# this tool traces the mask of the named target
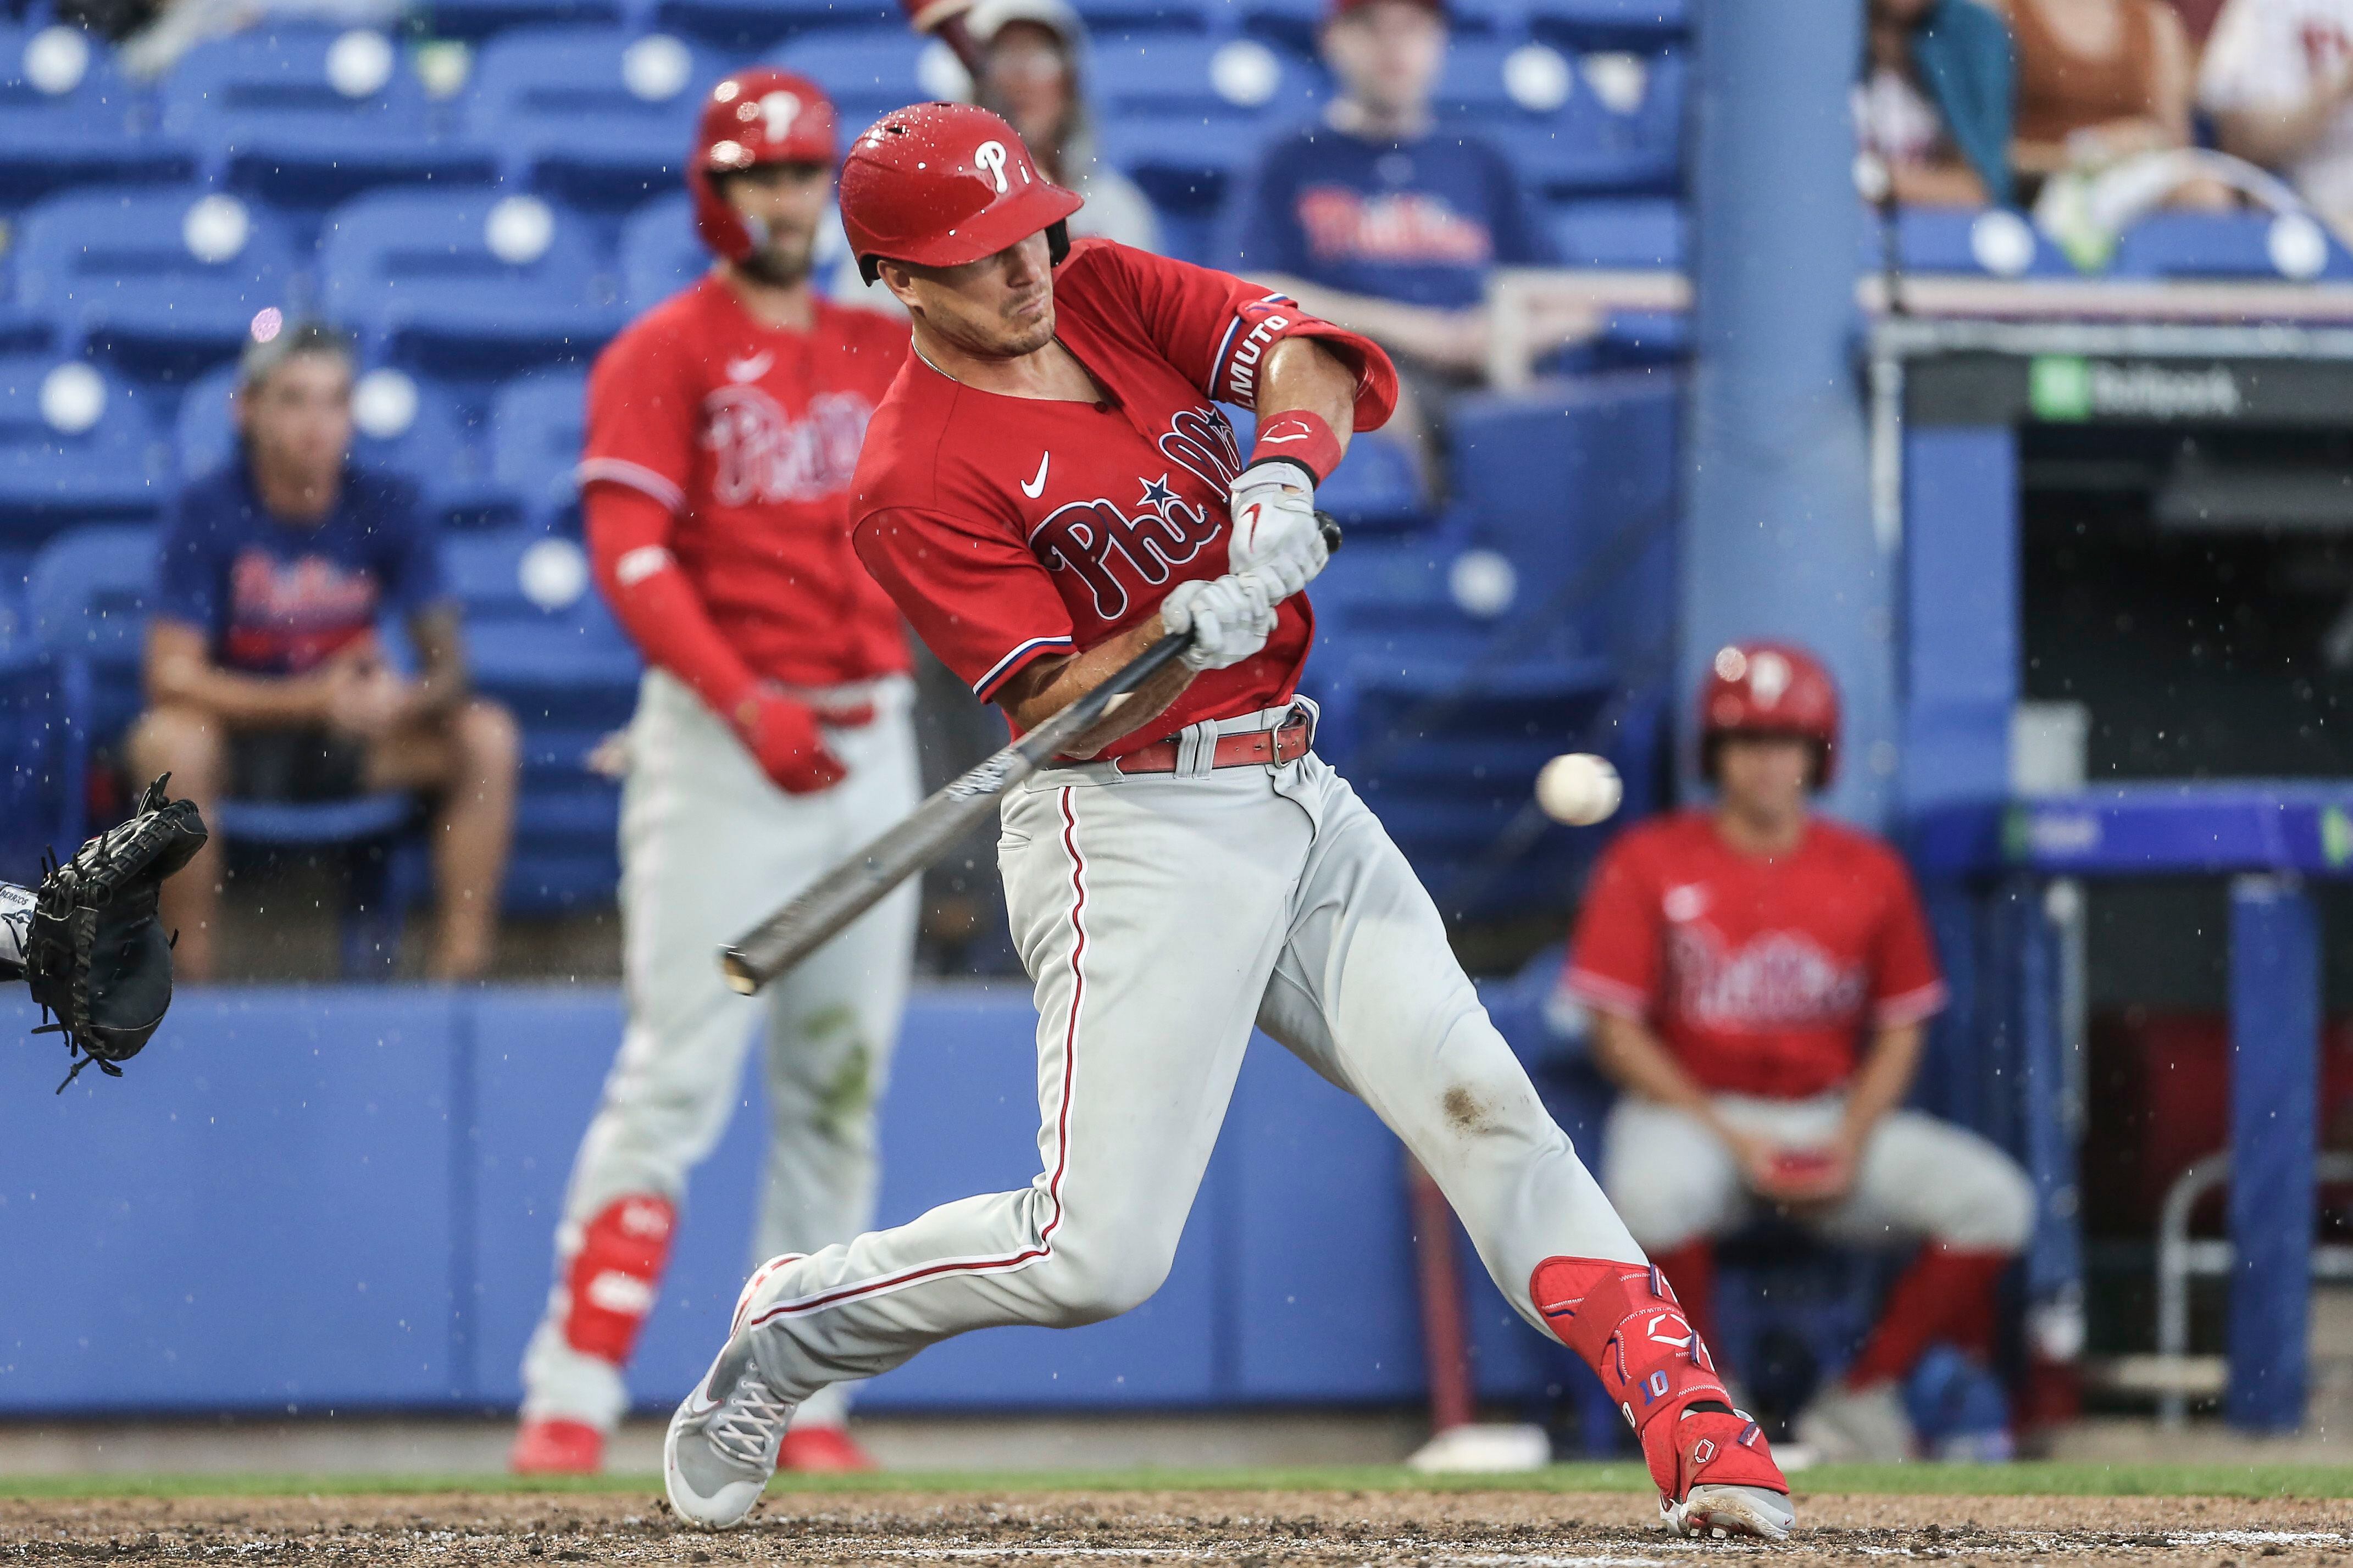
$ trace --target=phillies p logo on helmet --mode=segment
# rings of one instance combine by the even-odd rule
[[[1003,142],[993,140],[982,142],[974,154],[976,164],[993,175],[996,191],[1000,195],[1007,194],[1009,188],[1005,171],[1008,153]]]

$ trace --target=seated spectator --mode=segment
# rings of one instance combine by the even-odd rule
[[[407,482],[351,465],[353,358],[347,343],[329,328],[303,324],[248,347],[236,398],[240,452],[224,469],[186,487],[163,535],[144,667],[149,706],[129,740],[135,774],[173,773],[174,794],[196,800],[214,829],[211,846],[163,891],[162,919],[179,930],[178,972],[195,981],[214,973],[223,837],[215,807],[219,799],[321,801],[385,790],[427,790],[439,796],[431,831],[440,918],[429,973],[445,980],[474,977],[488,969],[511,837],[518,763],[517,727],[505,709],[470,695],[458,605],[445,592],[436,535]],[[403,614],[424,669],[419,679],[401,676],[385,660],[375,629],[385,612]]]
[[[1406,384],[1394,429],[1429,441],[1425,404],[1432,393],[1482,378],[1490,350],[1485,280],[1492,267],[1549,265],[1555,254],[1514,171],[1500,153],[1476,135],[1434,128],[1430,104],[1448,49],[1447,21],[1440,0],[1331,0],[1319,44],[1340,89],[1321,121],[1274,141],[1228,202],[1214,264],[1293,295],[1307,310],[1375,339],[1396,358]],[[1595,332],[1596,312],[1579,308],[1545,310],[1532,321],[1532,358]]]
[[[2178,15],[2164,0],[1994,0],[2008,17],[2015,42],[2017,69],[2014,165],[2022,174],[2042,175],[2114,163],[2133,155],[2189,146],[2194,70],[2193,55]]]
[[[986,50],[976,100],[1008,119],[1020,133],[1046,178],[1077,191],[1087,204],[1069,220],[1072,236],[1103,237],[1152,251],[1160,247],[1159,220],[1150,201],[1137,186],[1097,156],[1092,112],[1084,89],[1087,36],[1082,20],[1063,0],[982,0],[966,14],[967,26]]]
[[[1852,1366],[1800,1415],[1796,1434],[1826,1459],[1903,1459],[1915,1446],[1900,1385],[1932,1342],[1985,1353],[1996,1325],[1995,1286],[2031,1232],[2036,1203],[2028,1179],[2008,1155],[1977,1134],[1903,1108],[1922,1052],[1923,1025],[1947,995],[1916,896],[1902,860],[1881,840],[1810,815],[1806,795],[1830,780],[1837,745],[1837,700],[1827,672],[1798,648],[1755,643],[1720,650],[1701,699],[1703,768],[1717,787],[1714,808],[1669,814],[1628,829],[1603,854],[1581,910],[1564,984],[1595,1016],[1595,1060],[1625,1090],[1607,1124],[1601,1177],[1610,1200],[1712,1346],[1712,1243],[1767,1205],[1849,1246],[1922,1246]]]
[[[2013,194],[2009,161],[2015,73],[2008,34],[2000,18],[1973,0],[1869,0],[1865,75],[1854,96],[1858,137],[1864,150],[1878,160],[1889,181],[1888,195],[1901,205],[1962,206],[2010,204]]]
[[[2279,174],[2341,234],[2353,235],[2353,0],[2232,0],[2216,21],[2200,78],[2200,102],[2213,117],[2221,149]]]

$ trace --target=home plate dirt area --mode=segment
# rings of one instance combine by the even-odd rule
[[[788,1563],[799,1564],[1231,1563],[1241,1564],[1525,1564],[1532,1568],[1660,1568],[1726,1558],[1864,1564],[1910,1557],[1959,1565],[2058,1559],[2079,1563],[2160,1563],[2178,1568],[2276,1568],[2343,1562],[2353,1537],[2353,1503],[2339,1500],[2172,1497],[1800,1495],[1800,1533],[1784,1546],[1673,1541],[1644,1527],[1651,1504],[1630,1492],[1070,1491],[991,1497],[971,1492],[772,1493],[747,1526],[718,1535],[681,1528],[651,1495],[441,1494],[404,1496],[17,1498],[0,1501],[0,1563],[197,1562],[289,1563]]]

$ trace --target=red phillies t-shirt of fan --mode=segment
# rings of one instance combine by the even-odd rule
[[[1036,658],[1088,648],[1148,618],[1176,583],[1228,572],[1228,488],[1243,465],[1233,429],[1212,399],[1250,403],[1269,326],[1282,335],[1314,335],[1342,342],[1363,362],[1355,424],[1374,428],[1390,413],[1387,362],[1369,341],[1310,318],[1261,286],[1103,240],[1079,240],[1053,276],[1057,338],[1084,366],[1105,397],[1095,403],[1018,398],[967,387],[912,355],[870,428],[852,500],[857,551],[935,654],[987,700]],[[1283,601],[1265,648],[1241,664],[1199,675],[1162,718],[1103,750],[1113,758],[1200,721],[1239,716],[1289,701],[1313,639],[1312,614],[1303,593]]]
[[[1792,852],[1770,858],[1742,853],[1725,842],[1709,814],[1688,810],[1653,819],[1626,831],[1610,846],[1595,872],[1579,917],[1566,974],[1567,988],[1589,1006],[1648,1023],[1696,1080],[1709,1090],[1800,1100],[1837,1088],[1852,1076],[1865,1029],[1920,1021],[1942,1008],[1947,994],[1910,874],[1891,847],[1872,836],[1817,817]]]
[[[670,539],[624,554],[613,568],[624,584],[675,559],[718,630],[754,673],[795,687],[826,687],[910,668],[899,613],[860,564],[849,538],[848,496],[866,427],[906,355],[907,325],[875,312],[818,302],[808,331],[773,327],[754,319],[725,282],[709,276],[633,321],[598,357],[589,381],[582,485],[606,481],[638,489],[671,510]]]

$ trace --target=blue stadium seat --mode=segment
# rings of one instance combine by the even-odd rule
[[[1348,530],[1391,533],[1419,528],[1430,519],[1413,458],[1399,441],[1383,431],[1355,434],[1341,463],[1317,489],[1316,503]],[[1239,450],[1247,456],[1254,441],[1255,420],[1250,412],[1229,406],[1225,411],[1236,429]]]
[[[355,384],[353,462],[398,473],[417,485],[422,503],[443,526],[463,530],[505,526],[522,513],[522,500],[497,479],[480,426],[452,391],[389,366],[363,372]],[[222,366],[192,384],[181,400],[173,438],[180,474],[189,479],[215,471],[233,458],[237,439],[231,402],[237,384],[237,366]]]
[[[1205,38],[1178,34],[1143,34],[1097,42],[1092,56],[1092,92],[1108,121],[1142,118],[1240,120],[1256,123],[1286,122],[1298,119],[1325,89],[1322,72],[1296,57],[1250,38]]]
[[[2144,218],[2121,236],[2110,271],[2116,276],[2146,278],[2194,277],[2282,280],[2284,273],[2274,253],[2274,220],[2268,216],[2250,214],[2220,215],[2159,212]],[[2327,243],[2325,264],[2310,280],[2341,281],[2353,277],[2353,258],[2324,225],[2313,223],[2310,229]]]
[[[427,0],[416,9],[436,38],[480,41],[511,30],[553,25],[607,26],[619,24],[637,5],[624,6],[619,0]]]
[[[588,581],[586,561],[575,542],[522,530],[451,539],[445,552],[453,588],[467,606],[469,651],[477,689],[508,704],[522,729],[523,768],[514,856],[505,893],[509,909],[533,911],[608,901],[617,884],[618,786],[590,769],[587,759],[606,738],[628,723],[642,665]]]
[[[123,187],[52,197],[24,215],[16,275],[18,302],[51,315],[80,341],[101,352],[130,374],[150,379],[184,379],[241,350],[260,310],[285,303],[297,272],[297,258],[272,214],[228,195],[189,187],[164,190]]]
[[[329,213],[321,239],[324,300],[331,315],[361,329],[383,350],[431,373],[459,379],[491,378],[551,363],[585,363],[623,322],[617,279],[606,268],[584,220],[537,198],[478,192],[431,193],[398,191],[364,195]]]
[[[2021,214],[2004,209],[1968,210],[1907,206],[1896,212],[1895,235],[1899,263],[1906,271],[2003,276],[2072,277],[2077,274],[2062,251]],[[1874,218],[1862,225],[1857,265],[1866,272],[1877,273],[1886,266],[1884,225]]]
[[[1098,47],[1132,34],[1198,33],[1212,31],[1234,8],[1230,0],[1074,0],[1074,5]]]
[[[139,391],[81,360],[21,354],[0,359],[0,534],[20,542],[34,542],[75,523],[101,521],[148,521],[156,515],[170,495],[168,459]]]
[[[523,184],[580,209],[617,209],[638,205],[650,195],[678,187],[702,96],[725,69],[724,63],[669,35],[635,36],[617,29],[587,27],[530,27],[505,33],[482,47],[467,102],[468,125],[475,141],[498,149],[510,184]]]
[[[1107,122],[1102,130],[1102,154],[1124,171],[1166,216],[1178,222],[1215,215],[1233,180],[1246,171],[1273,132],[1252,121],[1196,116],[1130,117]]]
[[[1577,201],[1555,205],[1547,214],[1548,228],[1563,265],[1620,269],[1682,268],[1685,262],[1689,227],[1679,202],[1666,196]]]
[[[1688,0],[1521,0],[1530,32],[1537,37],[1574,49],[1654,47],[1686,36],[1689,26]]]
[[[118,180],[172,181],[194,175],[195,158],[187,148],[157,136],[144,100],[117,73],[105,46],[76,28],[61,26],[39,27],[0,23],[0,208],[18,206],[55,191]]]
[[[1674,53],[1567,55],[1541,44],[1472,39],[1454,45],[1437,95],[1440,119],[1478,130],[1505,153],[1535,186],[1549,194],[1674,189],[1679,163],[1684,61]]]
[[[379,32],[290,26],[256,30],[196,47],[178,66],[164,85],[164,129],[197,145],[214,179],[281,205],[316,208],[376,185],[431,182],[438,185],[487,183],[498,174],[494,154],[455,137],[452,110],[434,100],[397,43]]]
[[[831,31],[793,38],[773,55],[775,64],[809,77],[836,100],[845,141],[890,110],[917,102],[962,97],[969,91],[969,78],[944,44],[923,40],[902,24],[881,28]]]
[[[577,534],[581,531],[577,467],[581,456],[585,418],[586,375],[573,370],[551,370],[519,378],[501,389],[492,406],[493,478],[502,491],[518,499],[525,522],[536,530]]]
[[[712,267],[712,255],[696,232],[690,198],[682,192],[647,203],[628,216],[622,226],[619,254],[625,309],[633,317],[694,281]]]
[[[690,36],[733,55],[765,51],[790,37],[814,32],[904,26],[903,14],[892,0],[655,0],[651,16],[657,26]]]

